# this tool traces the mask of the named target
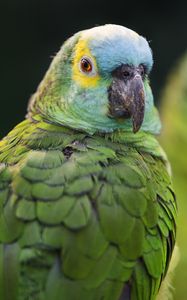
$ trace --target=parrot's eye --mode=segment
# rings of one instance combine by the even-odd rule
[[[80,62],[80,68],[82,72],[87,74],[91,73],[93,69],[93,65],[90,59],[86,57],[83,57]]]

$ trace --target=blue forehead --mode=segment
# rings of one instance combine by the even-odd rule
[[[127,64],[137,66],[140,64],[146,65],[148,72],[151,70],[153,62],[152,52],[146,39],[136,33],[128,28],[116,25],[106,25],[104,26],[98,27],[91,31],[89,35],[88,34],[89,47],[92,53],[96,59],[99,69],[104,72],[111,72],[115,69],[122,64]]]

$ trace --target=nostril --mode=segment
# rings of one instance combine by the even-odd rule
[[[122,73],[124,78],[126,78],[130,77],[130,72],[128,71],[123,71],[123,73]]]

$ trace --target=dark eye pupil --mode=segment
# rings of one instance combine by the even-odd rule
[[[85,62],[84,60],[83,65],[85,69],[89,68],[89,64],[86,60]]]
[[[87,59],[83,58],[81,61],[81,67],[82,71],[87,72],[91,72],[92,70],[92,66],[91,61],[90,63]]]

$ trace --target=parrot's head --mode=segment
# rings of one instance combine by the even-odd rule
[[[158,115],[153,103],[153,98],[149,82],[149,74],[153,65],[152,52],[146,39],[129,29],[125,27],[117,25],[106,25],[79,32],[65,42],[61,49],[54,59],[50,67],[32,100],[29,106],[29,116],[33,117],[38,114],[42,115],[48,121],[91,133],[100,132],[111,132],[118,129],[136,132],[141,129],[155,134],[159,132],[160,128],[160,123]]]

